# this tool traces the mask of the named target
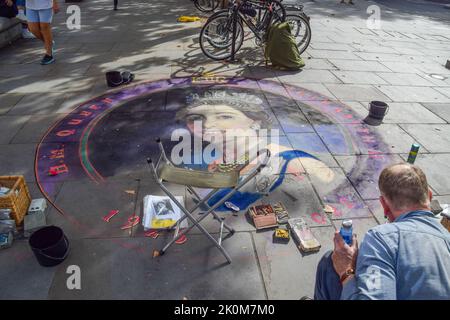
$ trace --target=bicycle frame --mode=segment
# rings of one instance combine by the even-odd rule
[[[272,20],[273,16],[273,9],[271,3],[267,11],[266,9],[263,16],[261,20],[261,10],[267,8],[265,2],[261,1],[250,0],[238,3],[237,4],[235,0],[230,8],[232,16],[233,33],[232,40],[232,52],[230,60],[235,61],[235,54],[236,30],[238,18],[239,19],[244,22],[247,27],[252,31],[256,38],[260,41],[264,41],[263,37],[260,33],[261,30],[266,29]],[[240,12],[240,9],[244,4],[248,2],[257,7],[258,11],[258,20],[260,24],[259,26],[254,24],[251,20],[246,18],[246,15]]]

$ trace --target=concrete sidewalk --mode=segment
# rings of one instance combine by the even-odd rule
[[[305,3],[305,12],[311,16],[312,41],[304,56],[306,67],[300,72],[281,72],[265,67],[261,50],[253,47],[253,40],[247,40],[244,51],[237,53],[238,63],[222,63],[208,60],[199,49],[198,35],[203,22],[176,23],[179,15],[198,15],[191,1],[181,0],[120,2],[118,11],[112,11],[112,1],[96,0],[80,2],[82,30],[68,30],[65,24],[67,4],[61,3],[61,11],[55,18],[56,63],[48,66],[38,65],[44,53],[38,40],[22,39],[0,50],[0,175],[24,174],[34,199],[42,197],[36,182],[34,164],[36,147],[41,138],[56,121],[65,117],[81,103],[109,91],[103,75],[110,69],[130,70],[136,74],[136,82],[177,77],[189,77],[206,73],[270,80],[282,85],[295,85],[325,96],[328,100],[344,104],[361,119],[366,117],[369,100],[384,100],[391,106],[383,125],[373,129],[390,149],[389,156],[399,161],[405,159],[412,143],[417,142],[422,146],[416,163],[425,170],[435,196],[442,203],[450,203],[450,182],[446,174],[450,171],[450,71],[444,67],[450,52],[450,15],[444,10],[437,10],[435,4],[412,6],[406,1],[357,1],[353,7],[326,0]],[[53,209],[48,216],[49,223],[63,227],[71,242],[72,250],[68,260],[56,268],[42,268],[36,262],[26,240],[17,240],[12,248],[0,251],[0,267],[1,299],[232,299],[294,299],[313,294],[315,269],[322,254],[332,248],[332,235],[339,219],[313,229],[322,246],[320,253],[302,256],[292,241],[286,246],[273,246],[270,232],[257,232],[242,215],[230,217],[238,232],[224,243],[234,260],[231,265],[223,265],[223,257],[198,234],[189,236],[189,241],[160,259],[152,259],[151,252],[163,243],[163,236],[155,240],[144,237],[141,229],[137,233],[119,232],[103,229],[101,236],[86,233]],[[323,136],[286,130],[281,114],[274,114],[285,131],[284,138],[294,149],[314,137],[324,150],[323,157],[338,179],[337,184],[344,184],[348,194],[355,194],[362,205],[355,218],[355,229],[361,238],[369,228],[383,222],[383,215],[375,197],[355,188],[348,164],[368,154],[341,154]],[[108,211],[109,195],[124,189],[137,190],[139,203],[144,195],[157,193],[155,186],[147,181],[136,188],[134,180],[117,177],[114,186],[92,186],[84,179],[57,183],[51,196],[58,206],[71,209],[88,223],[97,223],[97,215]],[[300,199],[298,207],[319,208],[324,200],[320,191],[331,187],[313,179],[300,189],[293,178],[288,183],[289,191]],[[82,269],[82,290],[68,290],[66,268],[74,263]],[[368,5],[381,5],[381,30],[368,29]],[[125,197],[114,201],[125,210],[133,210]],[[288,200],[280,192],[274,199]]]

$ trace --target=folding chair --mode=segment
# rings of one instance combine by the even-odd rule
[[[228,229],[230,237],[236,231],[226,224],[218,215],[215,210],[223,204],[239,190],[254,178],[268,163],[270,156],[270,151],[267,149],[260,150],[253,159],[248,159],[243,166],[238,170],[233,170],[226,172],[211,172],[200,170],[192,170],[175,166],[172,161],[167,158],[163,145],[159,137],[156,141],[161,152],[155,166],[153,160],[149,158],[147,160],[154,179],[160,187],[167,195],[180,209],[185,214],[177,223],[177,230],[182,221],[187,218],[192,221],[192,225],[187,228],[180,234],[175,234],[174,238],[170,241],[159,251],[159,255],[163,255],[168,248],[184,234],[186,234],[195,226],[221,251],[229,263],[231,263],[231,258],[222,245],[223,228]],[[188,190],[199,202],[190,210],[184,207],[168,189],[163,182],[173,183],[186,186]],[[214,219],[220,222],[220,229],[219,236],[217,240],[199,223],[210,214],[213,214]],[[223,188],[231,188],[230,192],[224,196],[212,206],[208,205],[207,201]],[[240,180],[240,171],[255,160],[262,155],[265,157],[253,169]],[[208,189],[213,189],[203,198],[200,197],[193,187]],[[200,218],[195,219],[193,213],[204,205],[207,209]]]

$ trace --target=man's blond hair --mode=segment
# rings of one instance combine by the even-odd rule
[[[429,189],[427,179],[423,171],[417,166],[406,163],[400,163],[386,167],[380,174],[378,185],[382,195],[387,198],[394,208],[398,210],[404,209],[415,206],[429,206]]]

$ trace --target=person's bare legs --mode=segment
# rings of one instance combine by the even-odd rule
[[[27,25],[29,30],[34,36],[42,41],[44,41],[44,39],[40,29],[40,23],[32,22],[28,22]]]
[[[45,48],[46,52],[47,55],[51,56],[54,54],[52,53],[53,39],[51,29],[51,24],[49,23],[39,23],[40,31],[42,35],[44,43]]]

